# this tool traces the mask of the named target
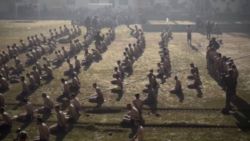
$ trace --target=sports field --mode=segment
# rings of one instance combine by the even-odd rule
[[[244,125],[250,124],[250,86],[250,36],[240,33],[224,33],[220,38],[224,42],[219,51],[224,55],[234,59],[240,73],[237,92],[239,103],[234,103],[235,111],[232,115],[224,115],[220,113],[225,104],[225,93],[213,79],[209,75],[206,68],[206,48],[208,41],[205,36],[198,33],[193,33],[193,48],[187,47],[186,33],[173,33],[173,40],[170,41],[169,46],[170,56],[172,68],[172,76],[168,79],[166,83],[160,86],[158,99],[159,117],[148,113],[150,112],[146,106],[143,114],[146,123],[145,132],[145,141],[222,141],[226,140],[233,141],[249,141],[250,137],[249,130],[244,130]],[[142,94],[142,92],[148,82],[147,75],[150,69],[156,70],[157,64],[160,60],[158,41],[160,41],[160,32],[145,32],[146,44],[146,48],[143,54],[134,64],[134,73],[130,77],[125,79],[125,93],[120,102],[115,101],[117,96],[111,93],[109,89],[113,88],[110,82],[112,79],[113,70],[117,60],[123,59],[123,52],[128,43],[134,43],[135,39],[129,35],[129,29],[124,25],[116,27],[116,38],[104,53],[100,62],[92,64],[88,70],[81,70],[79,76],[81,83],[81,92],[78,96],[82,103],[84,111],[83,110],[78,122],[72,125],[66,134],[51,135],[51,140],[80,141],[128,141],[129,129],[119,128],[119,123],[126,112],[125,106],[133,100],[136,93],[141,93],[143,99],[147,96]],[[65,24],[69,25],[70,21],[0,21],[0,50],[6,50],[6,45],[19,42],[20,39],[26,39],[27,36],[41,33],[48,35],[49,28],[57,28]],[[37,89],[30,97],[31,102],[37,107],[42,106],[41,92],[47,92],[54,101],[62,94],[60,79],[64,77],[64,73],[68,68],[66,61],[62,66],[54,70],[55,79],[48,84],[44,84]],[[17,102],[16,97],[21,91],[21,84],[12,84],[9,90],[4,95],[7,105],[6,111],[12,115],[16,115],[22,111]],[[187,86],[190,83],[187,78],[189,74],[189,64],[192,62],[198,66],[200,71],[201,80],[203,84],[202,93],[202,97],[198,97],[196,91],[188,89]],[[88,97],[94,93],[92,86],[94,82],[98,83],[104,93],[105,100],[102,113],[95,113],[92,109],[95,105],[88,103]],[[5,141],[11,141],[15,136],[15,130],[19,127],[28,131],[29,139],[32,140],[37,134],[35,119],[33,122],[27,123],[14,122],[14,126],[11,132],[2,139]],[[184,100],[181,104],[176,95],[170,94],[169,91],[175,85],[174,76],[178,75],[182,83],[184,91]],[[49,125],[56,123],[56,117],[53,110],[53,115],[46,118],[46,123]],[[70,44],[57,44],[58,49],[63,46],[68,49]],[[83,51],[76,55],[82,60],[84,55]],[[55,58],[54,54],[45,56],[51,59]],[[25,59],[25,54],[19,57],[24,63]],[[83,40],[83,34],[78,39]],[[85,28],[81,27],[84,34]],[[44,63],[41,59],[40,64]],[[90,48],[94,47],[93,43]],[[10,62],[10,65],[14,62]]]

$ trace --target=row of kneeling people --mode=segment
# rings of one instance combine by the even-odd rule
[[[39,135],[37,139],[41,139],[40,140],[44,139],[49,140],[49,135],[50,133],[67,131],[69,124],[71,124],[77,121],[80,116],[80,113],[82,109],[80,100],[78,99],[76,95],[70,95],[67,100],[62,105],[56,104],[55,103],[50,97],[50,96],[45,93],[42,93],[43,105],[40,107],[36,108],[28,98],[23,99],[21,105],[22,103],[23,110],[25,111],[17,115],[11,116],[5,109],[6,105],[4,103],[4,99],[2,94],[0,94],[0,105],[1,103],[0,111],[3,121],[0,122],[0,131],[3,133],[7,131],[8,132],[12,128],[13,122],[14,121],[16,120],[21,122],[25,122],[32,121],[36,117],[38,117],[38,122],[40,126],[42,122],[43,127],[38,126],[39,131]],[[95,82],[93,85],[96,94],[89,97],[89,102],[93,103],[97,103],[96,108],[100,108],[104,102],[104,98],[102,93],[100,89]],[[45,124],[40,117],[42,117],[42,115],[46,115],[48,116],[52,114],[54,108],[57,119],[56,124],[51,125],[50,127]],[[40,128],[44,128],[41,132]],[[46,131],[46,134],[44,134],[44,131]]]
[[[35,47],[33,46],[37,44],[40,45],[35,48],[27,51],[29,52],[28,53],[26,53],[27,60],[26,58],[26,65],[30,65],[35,64],[40,71],[41,73],[42,68],[39,64],[38,59],[40,59],[44,54],[52,52],[56,47],[56,42],[55,42],[49,39],[47,41],[46,38],[43,34],[42,36],[44,36],[44,42],[43,42],[36,36],[35,35],[32,39],[28,38],[29,41],[31,45],[28,46]],[[1,69],[0,71],[2,80],[3,80],[0,85],[0,90],[3,91],[8,90],[8,82],[12,83],[13,82],[18,82],[20,78],[20,75],[24,72],[25,68],[25,67],[21,62],[21,61],[18,57],[14,57],[14,66],[12,67],[10,67],[6,64],[1,64]],[[48,61],[49,60],[44,57],[43,56],[43,60],[45,60],[47,64],[42,67],[44,67],[44,71],[49,75],[50,75]],[[23,46],[26,46],[23,42],[22,40],[21,42]],[[47,44],[47,46],[43,45],[46,44]],[[28,73],[27,76],[30,76]]]
[[[8,62],[11,59],[16,57],[22,53],[32,54],[33,53],[34,55],[34,52],[41,52],[46,50],[46,47],[51,48],[53,47],[56,42],[56,40],[60,37],[62,37],[69,34],[65,32],[63,32],[61,33],[56,36],[55,37],[52,29],[49,30],[50,36],[51,37],[47,37],[42,33],[40,33],[40,38],[37,34],[30,36],[27,37],[27,43],[26,43],[21,39],[19,43],[21,45],[17,45],[15,42],[12,46],[7,45],[7,51],[9,52],[2,51],[0,55],[0,64],[4,64]],[[64,26],[65,30],[69,30],[67,26],[65,24]],[[75,28],[73,25],[73,29]],[[56,29],[53,30],[56,31]],[[60,26],[59,28],[61,28]]]
[[[90,66],[91,65],[93,61],[99,62],[102,58],[101,54],[105,52],[110,44],[115,40],[115,33],[114,29],[109,29],[109,31],[105,34],[101,35],[101,32],[97,31],[93,38],[95,41],[95,49],[91,49],[91,54],[88,49],[89,48],[85,48],[84,51],[84,58],[82,62],[82,65],[86,67]]]
[[[24,71],[24,65],[22,64],[20,59],[16,57],[14,61],[15,61],[15,67],[9,67],[8,65],[4,65],[1,69],[0,71],[1,75],[0,90],[3,91],[8,90],[9,86],[9,82],[13,83],[21,81],[23,89],[23,94],[28,93],[29,93],[27,88],[29,88],[32,90],[36,89],[40,84],[40,80],[44,79],[48,81],[52,79],[53,77],[53,73],[52,68],[53,70],[53,65],[57,65],[61,63],[67,58],[70,56],[69,52],[63,47],[62,46],[61,50],[55,51],[56,58],[52,61],[49,59],[45,57],[41,58],[44,63],[41,67],[41,64],[36,60],[38,59],[43,55],[41,54],[38,56],[33,54],[31,58],[27,58],[36,64],[32,67],[32,72],[30,73],[26,73],[26,81],[28,78],[29,82],[29,83],[24,84],[25,80],[25,77],[21,77],[21,76]],[[74,71],[79,72],[80,66],[79,59],[78,61],[77,56],[75,56],[75,61],[76,67]],[[75,48],[75,50],[80,50],[81,45],[78,44],[80,40],[76,40],[78,41],[74,44]],[[38,73],[33,73],[36,69]],[[56,45],[54,43],[54,49]]]
[[[57,105],[54,105],[54,103],[50,97],[46,94],[44,93],[43,92],[42,97],[44,104],[39,108],[35,109],[34,105],[27,99],[24,99],[22,102],[24,112],[21,113],[17,115],[12,116],[6,111],[4,107],[0,107],[0,113],[3,119],[0,123],[0,129],[1,133],[8,133],[11,129],[13,125],[13,122],[17,120],[18,121],[25,122],[32,121],[35,117],[39,117],[37,119],[38,136],[33,140],[44,140],[48,141],[51,132],[59,131],[59,132],[68,130],[67,129],[68,123],[71,122],[75,122],[78,118],[80,116],[80,112],[81,106],[79,99],[77,97],[73,96],[72,95],[68,102],[66,109],[63,111],[61,106]],[[55,109],[55,111],[57,119],[57,123],[49,127],[46,123],[42,121],[42,115],[49,115],[51,114],[53,109]]]
[[[124,58],[122,61],[118,60],[117,62],[117,66],[114,68],[113,77],[116,80],[112,80],[111,83],[112,84],[116,86],[118,86],[117,87],[111,90],[111,92],[119,95],[117,99],[119,101],[123,93],[123,82],[126,76],[129,77],[133,72],[133,65],[136,60],[141,56],[145,48],[145,38],[143,32],[140,32],[139,36],[136,43],[132,45],[133,44],[128,44],[128,47],[126,47],[123,53]]]
[[[158,72],[157,77],[158,78],[162,81],[160,82],[163,83],[165,82],[167,78],[171,76],[171,67],[170,56],[168,46],[169,41],[173,38],[172,35],[171,31],[167,31],[169,30],[162,32],[161,35],[161,41],[159,43],[160,50],[159,52],[161,59],[161,60],[157,65],[158,68],[157,71]]]

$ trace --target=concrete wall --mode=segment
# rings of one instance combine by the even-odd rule
[[[174,3],[178,3],[186,8],[192,8],[192,6],[199,4],[202,6],[203,5],[204,7],[207,6],[211,5],[211,10],[215,10],[221,13],[230,12],[231,12],[235,13],[240,11],[241,10],[241,6],[245,4],[243,3],[248,3],[245,1],[248,1],[249,3],[250,0],[148,0],[152,2],[150,3],[155,5],[159,4],[162,5],[169,6]],[[249,8],[250,10],[250,7]]]

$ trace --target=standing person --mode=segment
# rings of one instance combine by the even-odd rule
[[[192,44],[192,30],[190,25],[188,25],[187,28],[187,38],[188,46],[191,46]]]
[[[211,39],[212,27],[212,23],[209,21],[208,20],[206,27],[206,32],[208,41],[209,40]]]
[[[235,81],[233,74],[234,76],[234,74],[233,70],[229,70],[228,75],[225,76],[225,80],[223,81],[225,81],[226,93],[226,100],[225,107],[222,111],[223,113],[228,114],[229,112],[232,108],[230,103],[232,102],[232,97],[235,96],[237,84],[236,79]]]

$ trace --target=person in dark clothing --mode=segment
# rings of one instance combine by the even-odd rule
[[[191,46],[192,44],[192,30],[190,25],[188,25],[187,28],[187,38],[188,46]]]
[[[217,39],[213,37],[210,41],[208,47],[209,48],[216,50],[220,48],[220,44],[215,40]]]
[[[213,28],[213,24],[209,21],[208,21],[206,26],[206,30],[207,38],[209,41],[211,39],[211,35]]]
[[[0,121],[0,132],[3,133],[7,131],[8,130],[9,131],[11,129],[12,125],[12,120],[10,115],[6,112],[5,113],[5,109],[3,108],[4,107],[0,108],[0,113],[2,117],[2,121]]]
[[[103,42],[103,36],[99,35],[101,34],[99,30],[94,38],[95,40],[95,45],[97,50],[101,45],[102,40]]]
[[[232,108],[230,103],[232,102],[232,99],[236,92],[237,83],[233,76],[234,74],[233,70],[229,70],[228,74],[225,77],[224,82],[225,80],[226,94],[226,101],[224,109],[222,111],[223,113],[228,114],[229,112]]]

